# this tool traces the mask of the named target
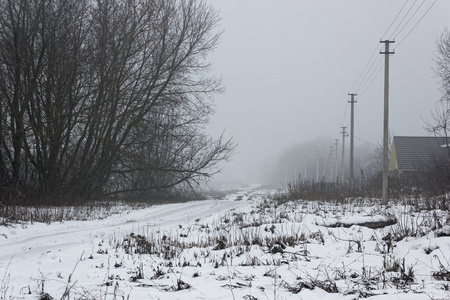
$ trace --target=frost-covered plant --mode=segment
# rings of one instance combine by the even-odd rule
[[[10,277],[9,270],[8,272],[11,260],[5,269],[5,271],[2,278],[0,282],[0,300],[6,300],[7,298],[7,294],[9,287],[9,283]]]

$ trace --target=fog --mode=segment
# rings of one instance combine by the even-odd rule
[[[333,145],[333,139],[341,139],[340,127],[345,126],[350,130],[350,106],[348,93],[357,93],[355,108],[355,148],[366,146],[373,147],[382,140],[384,65],[383,55],[378,53],[385,47],[379,40],[395,39],[395,43],[390,45],[396,53],[390,56],[390,134],[395,135],[430,135],[424,129],[424,120],[430,119],[430,112],[440,97],[438,80],[433,71],[436,40],[449,24],[450,1],[377,1],[255,0],[207,0],[219,13],[222,19],[219,28],[224,30],[220,44],[209,58],[213,73],[222,78],[226,91],[216,97],[215,113],[208,127],[208,132],[215,137],[224,132],[227,137],[233,137],[238,144],[233,160],[223,166],[222,173],[215,176],[216,181],[261,181],[263,168],[276,162],[278,156],[293,145],[310,141],[319,138],[329,139],[329,145]],[[298,153],[300,160],[307,154],[314,157],[314,153]]]

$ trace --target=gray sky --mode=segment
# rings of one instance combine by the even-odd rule
[[[224,166],[223,174],[217,178],[230,178],[243,180],[268,160],[275,160],[282,150],[294,144],[312,140],[316,137],[330,137],[330,146],[333,138],[340,138],[340,126],[350,127],[350,115],[349,92],[357,92],[355,108],[355,146],[366,141],[375,144],[382,141],[384,61],[379,51],[384,47],[379,41],[395,37],[395,55],[390,57],[390,132],[396,135],[429,135],[424,129],[423,119],[429,119],[430,112],[440,97],[438,81],[432,69],[436,40],[445,28],[450,26],[448,15],[450,11],[450,1],[438,0],[415,28],[411,31],[435,0],[376,0],[369,1],[355,0],[206,0],[218,10],[222,18],[221,27],[224,31],[220,44],[209,58],[213,65],[213,73],[222,77],[226,92],[216,98],[216,110],[208,129],[212,136],[217,136],[224,130],[227,137],[233,137],[239,145],[234,160]],[[354,87],[374,52],[372,73]],[[384,34],[406,3],[403,10],[388,32]],[[372,81],[375,75],[381,67],[378,76]]]

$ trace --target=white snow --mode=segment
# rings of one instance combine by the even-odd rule
[[[361,206],[324,204],[300,201],[277,206],[267,200],[268,191],[261,191],[251,188],[236,192],[221,200],[210,200],[152,206],[139,210],[125,210],[120,214],[93,221],[71,221],[48,224],[16,224],[0,227],[0,299],[37,299],[46,293],[56,299],[329,299],[357,299],[365,297],[372,300],[397,299],[445,299],[450,297],[449,282],[433,278],[433,272],[450,269],[450,237],[436,235],[432,223],[433,213],[443,223],[448,222],[448,212],[416,212],[407,207],[391,207],[389,215],[395,215],[400,223],[377,230],[351,224],[386,220],[384,210],[372,204]],[[387,239],[388,234],[402,232],[409,224],[424,234],[411,235],[397,240]],[[404,283],[399,269],[413,269],[414,281]],[[151,250],[152,254],[140,254],[144,246]],[[347,224],[349,228],[324,226]],[[329,286],[334,292],[322,290]],[[138,247],[138,242],[147,243]]]

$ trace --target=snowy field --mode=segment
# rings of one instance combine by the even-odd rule
[[[0,227],[0,299],[252,299],[370,299],[374,300],[401,299],[407,300],[430,299],[450,299],[450,220],[448,211],[424,210],[406,204],[381,207],[376,201],[360,200],[338,204],[298,201],[281,204],[269,199],[270,191],[260,190],[253,187],[234,192],[221,199],[154,206],[137,210],[124,207],[121,212],[99,220],[54,222],[50,224],[12,224]]]

